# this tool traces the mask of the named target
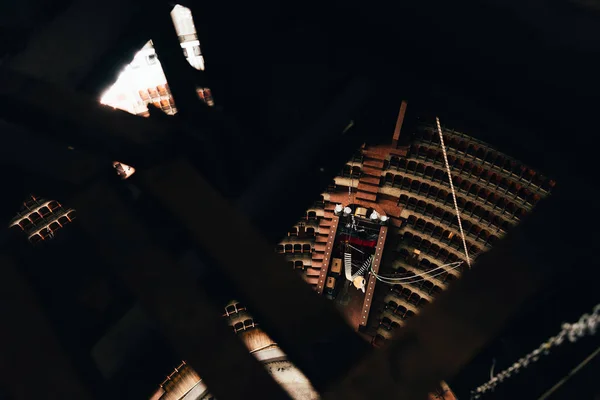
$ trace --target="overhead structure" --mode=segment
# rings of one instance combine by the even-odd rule
[[[4,144],[0,148],[4,188],[1,200],[7,226],[25,197],[33,192],[58,201],[27,204],[2,237],[2,297],[0,341],[0,389],[13,398],[140,398],[165,377],[157,364],[178,366],[183,358],[219,400],[251,398],[286,399],[290,396],[235,335],[248,327],[230,327],[222,318],[222,305],[237,297],[247,304],[265,331],[324,400],[422,398],[448,379],[454,387],[463,387],[465,371],[481,369],[500,334],[516,339],[514,320],[543,327],[545,318],[567,318],[594,293],[588,269],[597,259],[596,164],[595,130],[600,76],[598,16],[579,3],[541,6],[532,2],[502,5],[490,1],[450,4],[435,0],[398,4],[399,11],[387,4],[352,2],[315,13],[311,4],[293,8],[245,2],[185,2],[184,27],[173,26],[173,4],[161,1],[74,1],[32,0],[0,12],[0,36],[12,46],[0,54],[0,124]],[[363,233],[358,244],[373,251],[350,277],[361,295],[356,314],[346,318],[322,294],[333,275],[334,246],[347,231]],[[127,65],[159,63],[162,70],[142,89],[106,93],[105,106],[98,102]],[[308,208],[302,233],[314,239],[276,247],[311,264],[298,277],[272,247]],[[431,305],[424,290],[378,268],[394,268],[405,278],[434,280],[445,288]],[[471,140],[445,126],[427,126],[432,115],[479,138]],[[90,350],[101,340],[114,350],[97,363]],[[378,279],[394,284],[382,298],[376,293]],[[555,376],[549,373],[526,394],[537,393]],[[384,322],[383,315],[402,315],[402,326]],[[131,343],[153,350],[130,355]],[[558,292],[565,305],[547,310]],[[433,135],[439,134],[442,143],[443,167]],[[574,362],[584,352],[582,347],[563,359]],[[456,213],[446,218],[450,193]],[[387,266],[383,244],[395,253]],[[46,238],[33,248],[25,238]],[[579,381],[578,388],[590,394],[595,389]],[[441,281],[435,274],[437,266],[446,273]],[[579,27],[553,34],[564,26]],[[456,235],[453,216],[460,218]]]

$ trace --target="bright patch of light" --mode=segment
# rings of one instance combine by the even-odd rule
[[[151,40],[136,54],[130,64],[124,67],[116,81],[101,97],[100,103],[137,115],[148,116],[150,103],[170,115],[176,114],[177,110],[169,89],[166,77]],[[204,61],[191,12],[188,8],[178,5],[173,8],[171,14],[179,39],[182,50],[182,54],[195,69],[204,70]],[[198,88],[198,96],[210,106],[214,105],[210,89]]]
[[[113,166],[116,170],[118,175],[123,179],[127,179],[128,178],[135,173],[135,168],[120,162],[115,161],[114,163],[113,161]]]

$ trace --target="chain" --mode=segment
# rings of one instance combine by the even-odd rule
[[[538,361],[541,356],[548,355],[552,348],[559,346],[567,340],[572,343],[583,337],[590,335],[594,335],[600,323],[600,303],[594,307],[592,314],[583,314],[576,323],[563,323],[561,331],[555,336],[551,337],[532,352],[520,359],[507,369],[494,376],[486,383],[471,391],[471,399],[479,399],[481,395],[489,391],[493,391],[495,387],[513,374],[516,374],[533,363]]]
[[[461,221],[459,207],[458,209],[457,199],[454,187],[447,155],[445,146],[443,138],[442,130],[439,119],[437,116],[436,119],[437,127],[442,151],[448,176],[457,218],[466,258],[466,262],[470,270],[471,264],[470,259],[467,248],[466,241]]]

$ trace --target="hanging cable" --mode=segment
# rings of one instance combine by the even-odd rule
[[[460,213],[457,202],[457,199],[454,187],[447,155],[446,150],[444,143],[442,131],[439,118],[436,116],[436,122],[442,150],[443,155],[448,176],[452,195],[457,217],[458,223],[463,244],[466,258],[466,262],[470,270],[471,264],[467,249],[466,240],[464,233],[460,216]]]
[[[460,262],[456,262],[444,265],[426,273],[418,274],[408,277],[392,278],[379,275],[371,268],[371,272],[375,278],[384,283],[391,284],[402,283],[406,283],[410,284],[420,282],[426,279],[419,279],[415,281],[410,281],[415,278],[424,277],[433,278],[458,268],[462,265],[463,261],[458,261]],[[436,270],[445,268],[444,267],[454,265],[448,271],[444,270],[440,272],[435,274],[430,273]]]
[[[462,261],[446,264],[421,274],[416,274],[412,276],[408,277],[392,277],[380,275],[375,273],[374,275],[387,280],[394,281],[407,281],[416,278],[424,276],[437,276],[437,274],[432,274],[433,272],[438,270],[443,269],[442,274],[446,271],[445,267],[450,267],[450,271],[454,270],[462,265]]]
[[[406,284],[413,284],[421,282],[427,279],[424,278],[418,279],[414,281],[390,281],[378,276],[375,276],[376,279],[384,283],[392,285],[399,284],[399,283]],[[431,276],[427,276],[430,278],[434,278],[440,275],[443,275],[447,271],[443,271],[439,273]],[[456,269],[458,267],[456,267],[452,269]],[[415,277],[410,277],[411,279]]]
[[[600,354],[600,347],[599,347],[572,370],[556,384],[541,396],[537,400],[545,400],[549,397],[565,383],[572,377],[576,374],[599,354]]]

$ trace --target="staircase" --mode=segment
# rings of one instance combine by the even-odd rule
[[[326,249],[326,245],[328,241],[329,234],[334,205],[326,202],[324,210],[324,217],[319,219],[319,224],[315,239],[314,249],[312,253],[312,267],[322,269],[323,267],[323,260]],[[311,281],[310,283],[313,288],[318,291],[318,280],[316,281]]]
[[[364,152],[364,159],[361,177],[358,184],[356,197],[359,199],[373,202],[377,201],[377,195],[379,188],[380,180],[384,165],[384,156],[377,152],[370,152],[366,149]]]

